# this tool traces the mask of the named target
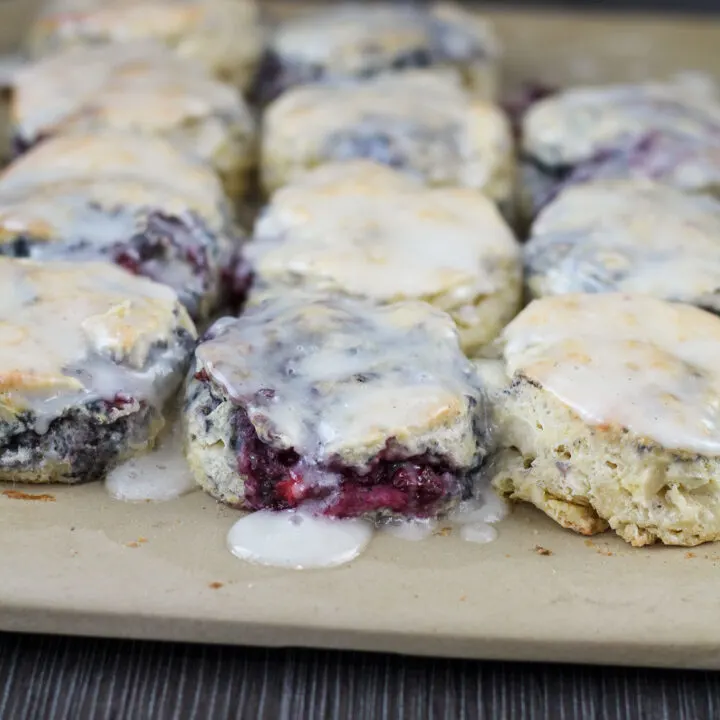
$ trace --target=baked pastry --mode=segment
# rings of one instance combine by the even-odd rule
[[[213,79],[189,60],[177,57],[164,48],[147,43],[128,43],[108,46],[73,48],[30,64],[16,73],[12,106],[16,151],[21,152],[48,136],[111,129],[164,137],[180,150],[184,150],[210,164],[220,177],[228,195],[234,199],[240,198],[246,190],[249,173],[256,164],[255,123],[249,110],[233,87]]]
[[[531,297],[571,293],[624,292],[650,295],[664,299],[689,303],[720,313],[720,202],[706,196],[688,195],[674,188],[647,180],[611,180],[591,182],[568,187],[543,209],[533,224],[530,238],[524,248],[527,284]]]
[[[493,398],[499,446],[492,472],[494,485],[504,496],[532,503],[563,526],[588,535],[610,528],[633,546],[661,543],[690,546],[720,538],[720,376],[716,359],[720,356],[720,318],[692,306],[672,303],[647,296],[613,294],[573,294],[534,300],[503,332],[503,354],[510,386]]]
[[[388,2],[373,4],[350,2],[304,14],[281,24],[274,33],[258,76],[257,95],[264,102],[270,101],[290,87],[320,81],[371,77],[378,74],[427,67],[449,68],[458,74],[466,87],[481,97],[492,100],[496,94],[496,63],[499,53],[499,44],[490,25],[476,14],[470,13],[451,3],[437,2],[421,7]]]
[[[182,380],[194,344],[195,328],[171,289],[142,278],[134,277],[107,263],[37,262],[0,258],[0,461],[0,481],[75,483],[99,479],[116,464],[151,447],[163,423],[163,405]]]
[[[369,159],[418,176],[429,186],[456,186],[481,190],[500,205],[509,203],[513,189],[513,150],[510,129],[504,114],[494,105],[467,95],[454,76],[426,71],[410,71],[401,75],[380,76],[365,82],[302,86],[289,91],[268,106],[264,119],[261,168],[264,189],[269,193],[294,180],[311,168],[328,162],[362,158]]]
[[[720,184],[720,103],[715,85],[678,81],[674,82],[573,88],[541,100],[529,109],[522,122],[523,185],[523,202],[526,214],[532,216],[566,186],[590,180],[609,179],[647,178],[673,185],[684,191],[716,193]]]
[[[318,513],[336,517],[430,517],[446,511],[470,491],[476,471],[485,454],[488,440],[484,394],[472,367],[460,351],[456,332],[450,317],[424,303],[406,302],[380,307],[352,299],[322,297],[296,292],[249,309],[242,317],[219,319],[199,342],[184,408],[187,459],[199,483],[214,497],[234,507],[250,509],[285,509],[303,504]]]
[[[141,40],[152,40],[167,46],[177,54],[194,62],[219,79],[242,89],[247,89],[255,73],[264,46],[264,32],[259,20],[258,8],[253,0],[52,0],[44,6],[31,28],[28,45],[30,55],[36,59],[75,46],[91,46],[126,43]]]
[[[241,252],[241,237],[234,227],[219,183],[210,169],[177,152],[163,139],[111,132],[88,136],[58,136],[29,151],[0,175],[0,254],[40,259],[111,260],[130,271],[172,286],[192,316],[202,321],[229,297],[231,289],[226,280],[232,277]]]
[[[255,275],[250,301],[270,295],[281,295],[290,288],[364,298],[381,304],[403,300],[423,300],[449,313],[457,325],[463,350],[471,354],[492,340],[519,309],[523,290],[520,247],[493,203],[475,191],[462,188],[427,188],[414,178],[364,159],[322,166],[276,192],[255,225],[254,241],[246,247],[246,257]]]

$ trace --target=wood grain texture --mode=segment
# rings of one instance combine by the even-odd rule
[[[110,720],[164,718],[175,720],[207,720],[271,718],[275,720],[324,719],[382,720],[400,718],[419,720],[568,720],[575,717],[585,720],[707,720],[720,717],[720,675],[715,673],[659,671],[418,659],[386,655],[168,644],[0,634],[0,718],[16,720]]]

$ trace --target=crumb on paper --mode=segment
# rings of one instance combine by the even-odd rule
[[[46,493],[28,493],[17,490],[4,490],[2,494],[10,499],[46,502],[55,502],[56,500],[54,495]]]
[[[505,558],[511,558],[511,555],[509,554],[505,554]]]
[[[697,557],[695,553],[691,552],[686,552],[685,554],[685,558],[687,559],[691,559]]]
[[[433,532],[433,535],[445,537],[450,535],[452,530],[450,527],[443,527],[438,529]]]
[[[584,543],[587,547],[594,548],[596,547],[595,543],[591,540],[590,539],[586,539],[584,542]]]
[[[225,583],[215,581],[208,584],[211,589],[219,589],[223,587]]]
[[[147,538],[143,537],[139,537],[137,540],[138,543],[143,544],[148,542]]]
[[[136,541],[130,541],[132,542],[125,543],[125,546],[129,548],[136,548],[140,547],[140,543],[139,543]]]
[[[550,556],[554,553],[552,551],[546,548],[539,545],[535,545],[534,552],[539,555],[544,556]]]
[[[465,602],[467,598],[467,595],[464,594],[459,598],[460,602]]]

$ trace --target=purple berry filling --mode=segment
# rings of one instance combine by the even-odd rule
[[[526,159],[549,181],[544,191],[534,199],[535,212],[539,211],[567,187],[591,181],[635,177],[640,177],[661,181],[668,177],[680,166],[693,158],[702,155],[703,150],[702,146],[683,137],[660,131],[652,131],[615,147],[602,149],[586,160],[571,166],[547,167],[532,157]]]
[[[357,470],[337,462],[320,469],[338,476],[338,486],[329,487],[315,483],[304,474],[300,456],[293,449],[277,450],[261,441],[243,409],[239,409],[234,417],[238,470],[245,478],[245,504],[252,510],[266,509],[281,510],[295,507],[309,500],[322,501],[322,513],[328,516],[342,518],[356,517],[386,511],[410,517],[433,517],[446,506],[449,500],[460,493],[460,483],[450,467],[441,459],[428,454],[409,456],[389,441],[384,449],[374,457],[362,474]]]
[[[313,466],[310,470],[295,449],[276,449],[261,440],[243,407],[238,407],[233,418],[233,444],[236,454],[238,472],[245,478],[243,507],[252,510],[283,510],[297,507],[313,500],[327,517],[350,518],[387,513],[419,518],[433,517],[445,510],[452,500],[461,496],[469,483],[467,473],[459,472],[445,458],[428,453],[413,455],[389,438],[384,448],[361,470],[335,460],[324,466]],[[337,478],[336,484],[319,483],[315,478],[330,474]],[[208,383],[208,373],[201,371],[194,378]],[[272,390],[264,390],[269,398],[274,394]]]

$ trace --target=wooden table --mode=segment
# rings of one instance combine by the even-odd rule
[[[475,662],[408,658],[397,656],[298,650],[273,650],[0,634],[0,718],[11,720],[144,720],[154,718],[221,720],[225,718],[286,720],[323,719],[382,720],[386,718],[496,720],[563,720],[576,717],[585,720],[709,720],[720,717],[720,675],[714,673]]]

